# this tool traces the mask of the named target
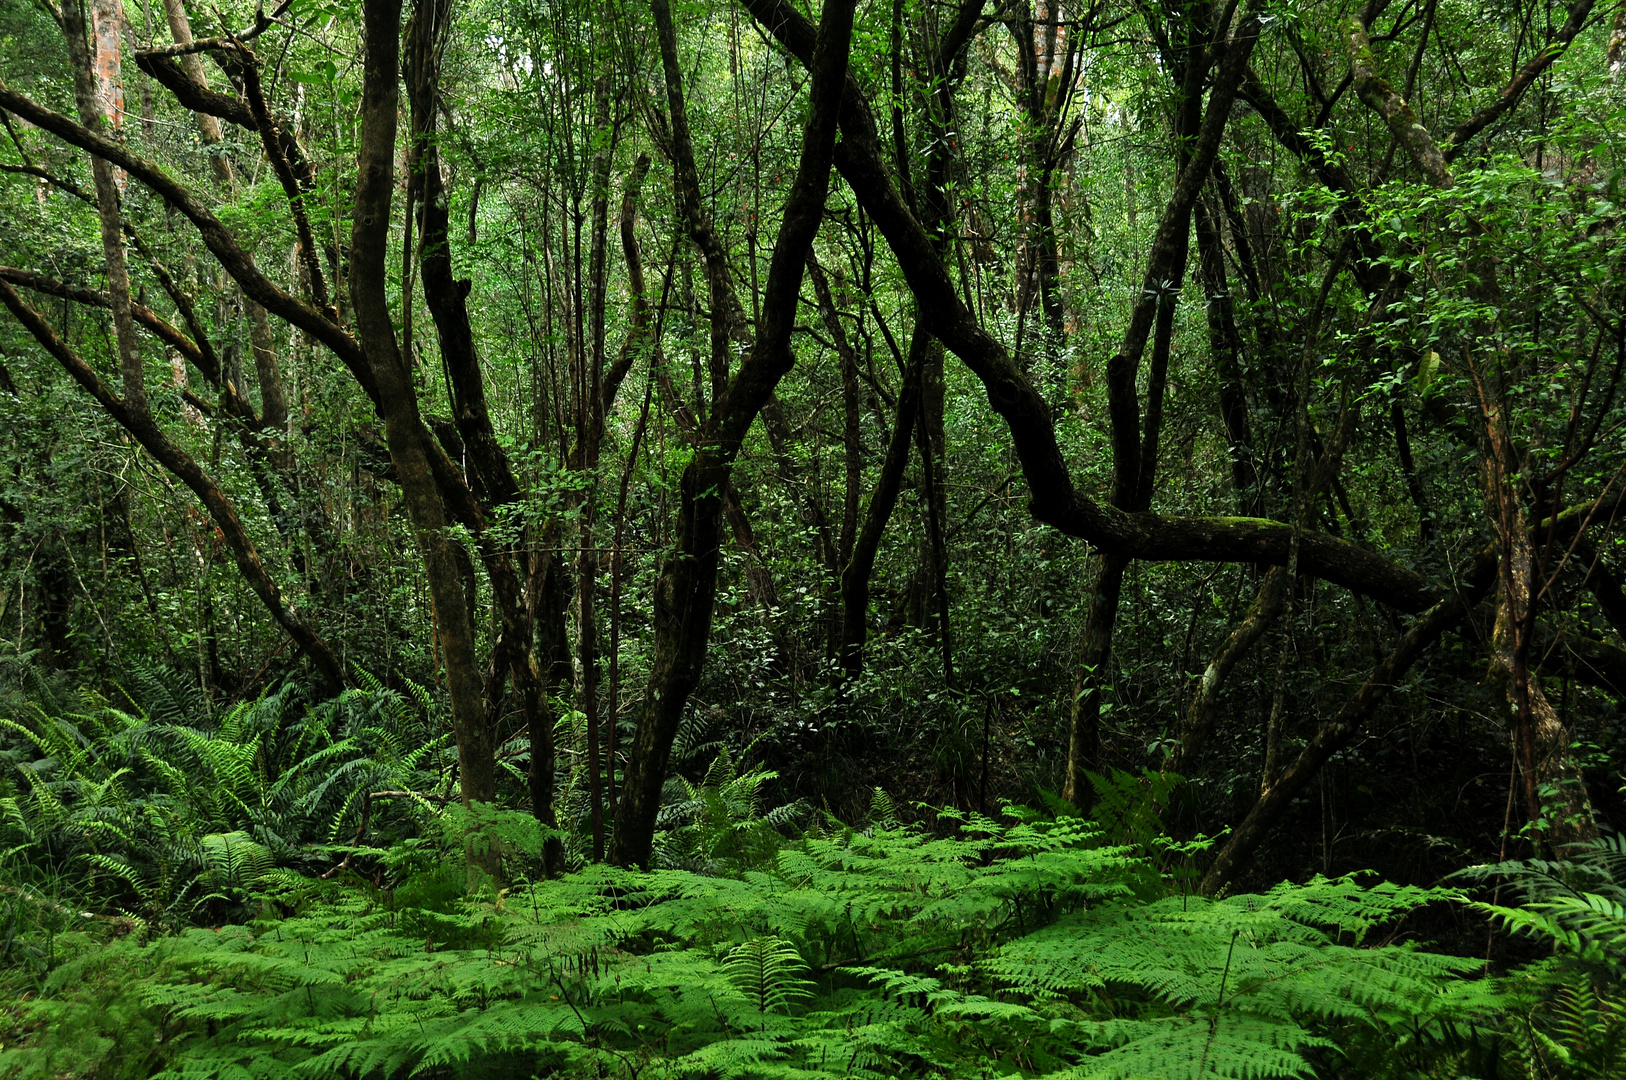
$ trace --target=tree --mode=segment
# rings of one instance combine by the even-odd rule
[[[857,813],[877,783],[971,809],[1052,789],[1082,809],[1113,768],[1172,770],[1195,780],[1167,821],[1178,832],[1234,827],[1204,879],[1219,890],[1263,853],[1277,870],[1339,864],[1337,819],[1420,824],[1451,785],[1477,796],[1451,827],[1467,847],[1502,842],[1506,804],[1476,782],[1511,756],[1521,818],[1538,846],[1586,836],[1616,809],[1601,774],[1626,673],[1618,546],[1622,338],[1614,180],[1621,109],[1608,20],[1584,0],[1553,14],[1515,3],[1491,29],[1433,3],[1306,8],[962,3],[805,12],[781,1],[596,6],[568,0],[379,0],[332,12],[294,0],[266,13],[46,5],[5,14],[0,266],[6,408],[15,421],[0,562],[19,609],[15,650],[104,685],[158,657],[225,703],[299,667],[330,693],[355,682],[431,684],[458,752],[444,767],[466,803],[528,805],[554,838],[545,863],[656,861],[674,771],[697,781],[710,747],[755,748],[779,773],[774,795]],[[72,457],[53,451],[75,426],[97,434]],[[1429,740],[1455,724],[1460,762]],[[1294,816],[1315,793],[1321,821]]]

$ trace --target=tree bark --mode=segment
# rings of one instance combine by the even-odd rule
[[[244,299],[251,327],[251,344],[262,401],[263,421],[268,428],[281,429],[287,423],[286,393],[265,310],[258,303]],[[165,15],[176,45],[190,45],[194,41],[183,0],[164,0]],[[188,84],[208,92],[208,81],[199,54],[187,51],[174,59]],[[235,190],[236,180],[230,158],[224,153],[212,152],[207,155],[211,171],[223,193]],[[217,147],[224,141],[218,117],[207,110],[193,109],[204,147]],[[273,131],[278,144],[266,143],[279,169],[279,177],[288,167],[287,144],[298,145],[293,135],[278,128]],[[319,265],[314,262],[314,250],[306,250],[307,272],[315,271],[314,281],[321,282]],[[256,123],[270,118],[262,103]],[[309,228],[306,224],[301,239],[308,239]],[[303,224],[302,207],[300,211],[299,223]],[[317,289],[325,297],[325,287]]]
[[[1378,74],[1365,24],[1358,15],[1348,19],[1343,27],[1350,64],[1353,85],[1361,101],[1378,114],[1399,144],[1403,146],[1430,184],[1440,189],[1453,186],[1447,160],[1408,102],[1388,81]]]
[[[1199,257],[1199,272],[1207,301],[1208,336],[1214,369],[1219,378],[1219,399],[1221,418],[1227,440],[1233,483],[1240,512],[1251,517],[1263,514],[1263,492],[1254,456],[1246,386],[1242,378],[1241,339],[1236,327],[1234,304],[1228,282],[1219,230],[1206,200],[1200,198],[1195,205],[1195,228]]]
[[[1219,691],[1231,670],[1257,643],[1284,609],[1291,620],[1293,591],[1296,587],[1297,551],[1291,551],[1286,566],[1272,568],[1260,584],[1248,612],[1230,634],[1205,669],[1182,724],[1181,740],[1167,765],[1172,771],[1183,774],[1195,765],[1216,722]],[[1311,460],[1314,441],[1307,400],[1310,388],[1311,351],[1317,334],[1313,326],[1299,363],[1294,396],[1290,402],[1298,437],[1293,492],[1293,518],[1302,530],[1313,518],[1319,498],[1336,483],[1344,454],[1354,434],[1361,413],[1358,406],[1347,391],[1334,429],[1317,458]],[[1281,672],[1266,734],[1266,787],[1274,773],[1281,730]],[[1322,306],[1318,303],[1311,321],[1318,324]]]
[[[930,552],[932,593],[935,604],[938,627],[938,641],[945,684],[951,688],[955,685],[951,617],[946,570],[947,551],[944,518],[946,514],[946,484],[941,475],[940,463],[946,461],[946,438],[935,448],[926,410],[923,406],[916,424],[917,447],[922,464],[922,484],[926,494],[926,541]],[[933,339],[929,345],[937,368],[941,370],[942,346]]]
[[[495,794],[494,746],[487,722],[471,612],[453,540],[446,529],[449,517],[429,461],[428,435],[420,417],[410,375],[399,349],[388,306],[386,258],[394,175],[400,33],[400,0],[363,0],[366,64],[363,81],[349,281],[355,323],[384,422],[386,441],[424,562],[426,583],[434,606],[436,633],[445,663],[463,804],[492,801]],[[474,856],[473,863],[495,877],[501,868],[493,852]]]
[[[124,170],[148,186],[194,225],[206,246],[230,276],[242,286],[245,294],[274,314],[327,346],[349,369],[376,406],[377,393],[370,365],[358,340],[325,315],[268,280],[232,234],[194,194],[155,163],[131,153],[127,147],[36,103],[27,97],[0,84],[0,107],[12,112],[93,156]],[[450,461],[436,465],[437,476],[452,470]]]
[[[897,412],[885,458],[848,563],[843,567],[841,579],[841,624],[839,658],[845,679],[855,679],[862,673],[863,651],[867,635],[870,582],[882,538],[898,498],[921,405],[923,368],[931,343],[929,335],[917,328],[913,335],[904,381],[898,396]]]
[[[955,96],[966,72],[965,52],[984,7],[984,0],[961,0],[954,18],[936,42],[931,41],[932,20],[928,16],[922,24],[928,29],[920,48],[918,86],[925,105],[925,126],[928,137],[924,184],[919,211],[939,257],[946,262],[955,259],[959,247],[956,204],[953,188],[959,142]],[[917,568],[909,587],[908,612],[912,624],[925,628],[931,623],[929,612],[936,601],[941,647],[949,657],[946,605],[946,548],[932,522],[941,523],[947,515],[946,458],[946,378],[942,343],[928,336],[920,378],[921,394],[917,425],[921,430],[922,509],[925,526],[918,549]],[[960,262],[960,286],[965,289],[964,261]]]
[[[94,0],[94,54],[86,40],[86,15],[82,0],[66,0],[62,7],[63,29],[73,73],[75,97],[82,126],[92,132],[109,132],[117,140],[123,101],[120,65],[119,25],[107,0]],[[122,397],[134,416],[147,412],[142,363],[131,305],[132,294],[124,250],[120,213],[121,183],[109,161],[98,157],[91,160],[106,277],[122,383]]]
[[[596,619],[597,577],[600,560],[595,539],[597,484],[601,440],[605,422],[604,384],[607,250],[610,171],[614,134],[610,131],[608,76],[600,75],[594,82],[594,149],[591,182],[589,281],[588,365],[579,382],[579,469],[588,477],[578,521],[580,540],[576,580],[577,647],[576,662],[580,668],[578,706],[585,715],[590,827],[594,861],[603,861],[605,847],[603,765],[601,759],[598,635]]]
[[[1036,292],[1049,338],[1044,347],[1049,355],[1058,355],[1065,338],[1065,318],[1059,290],[1058,238],[1054,222],[1054,182],[1071,151],[1071,132],[1060,129],[1074,88],[1079,47],[1089,28],[1074,21],[1062,26],[1060,4],[1039,2],[1030,15],[1009,24],[1017,47],[1017,97],[1025,115],[1022,143],[1025,176],[1018,194],[1019,214],[1024,226],[1017,256],[1018,312],[1025,315]]]
[[[1061,797],[1076,806],[1087,807],[1093,799],[1093,787],[1088,783],[1087,771],[1097,767],[1100,754],[1100,719],[1103,693],[1111,683],[1107,668],[1111,653],[1111,641],[1121,597],[1122,580],[1130,560],[1122,554],[1104,553],[1095,557],[1084,630],[1068,714],[1068,751]]]
[[[1494,101],[1462,122],[1448,138],[1444,156],[1447,161],[1453,160],[1466,146],[1473,137],[1511,110],[1538,77],[1567,52],[1568,47],[1585,26],[1594,6],[1594,0],[1576,0],[1569,7],[1565,21],[1544,47],[1534,50],[1530,58],[1499,93]],[[1619,47],[1612,36],[1610,43],[1608,62],[1613,70],[1618,64]]]
[[[731,478],[722,489],[721,511],[738,548],[745,557],[745,571],[748,593],[762,610],[765,623],[776,642],[776,648],[782,657],[785,650],[785,636],[775,621],[778,602],[776,589],[737,488]],[[702,425],[681,399],[673,382],[659,356],[652,358],[652,376],[678,429],[692,446],[698,447],[703,434]],[[763,410],[765,420],[772,402]]]
[[[670,752],[687,699],[698,682],[705,658],[715,597],[718,556],[720,492],[750,426],[793,361],[790,342],[803,268],[822,214],[828,187],[853,18],[853,0],[828,0],[812,61],[811,105],[800,160],[774,248],[756,340],[727,389],[713,404],[699,448],[682,477],[675,551],[666,559],[656,586],[655,658],[632,746],[609,859],[620,865],[647,865],[652,851],[655,821]],[[662,44],[675,142],[684,107],[668,0],[653,0],[651,5]],[[714,344],[725,311],[713,300]],[[678,159],[689,154],[692,174],[692,147],[674,147]],[[711,271],[726,282],[727,266]],[[693,177],[679,177],[682,186]]]
[[[1491,650],[1512,717],[1513,747],[1522,780],[1528,818],[1533,824],[1544,819],[1543,788],[1554,780],[1561,816],[1549,831],[1549,837],[1562,844],[1597,835],[1589,800],[1568,752],[1570,739],[1531,667],[1530,656],[1535,637],[1537,597],[1542,593],[1540,572],[1515,477],[1528,471],[1531,463],[1517,452],[1510,437],[1499,380],[1492,374],[1478,370],[1470,358],[1470,368],[1479,397],[1485,432],[1483,467],[1486,497],[1500,548],[1497,609]]]
[[[163,7],[174,42],[178,45],[191,45],[194,39],[183,0],[164,0]],[[194,110],[201,140],[205,146],[215,146],[223,142],[223,133],[217,117],[210,112]],[[200,87],[207,88],[207,79],[199,54],[189,51],[176,58],[177,63],[187,80]],[[229,190],[236,185],[230,160],[223,154],[208,154],[210,168],[222,190]]]

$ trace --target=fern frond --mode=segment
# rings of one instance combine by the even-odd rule
[[[1328,1040],[1311,1035],[1295,1026],[1246,1016],[1205,1020],[1176,1017],[1144,1025],[1146,1033],[1126,1039],[1071,1074],[1081,1080],[1142,1080],[1153,1076],[1163,1080],[1261,1080],[1268,1077],[1302,1077],[1312,1075],[1302,1051],[1332,1045]]]
[[[740,945],[729,953],[724,965],[728,978],[752,1003],[760,1013],[786,1012],[809,997],[812,982],[806,978],[807,966],[798,952],[790,943],[776,936],[754,938]]]

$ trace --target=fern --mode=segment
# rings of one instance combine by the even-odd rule
[[[1617,983],[1626,973],[1626,837],[1610,836],[1570,845],[1563,860],[1513,861],[1469,868],[1457,876],[1482,883],[1497,877],[1526,902],[1519,908],[1481,902],[1473,905],[1510,931],[1550,940],[1567,962],[1586,965],[1606,973]]]
[[[1502,878],[1504,889],[1525,900],[1519,907],[1483,902],[1471,905],[1508,932],[1537,938],[1552,947],[1553,957],[1516,971],[1509,979],[1511,1058],[1516,1067],[1530,1076],[1617,1077],[1626,1066],[1626,904],[1626,838],[1616,834],[1567,846],[1562,859],[1514,861],[1469,868],[1458,876],[1480,883]]]
[[[308,711],[292,683],[210,717],[207,704],[189,684],[166,689],[164,672],[143,670],[133,673],[126,695],[138,709],[130,713],[95,701],[87,712],[62,715],[35,706],[0,722],[0,843],[27,874],[52,878],[70,889],[106,893],[96,905],[101,911],[133,910],[160,924],[177,925],[206,912],[214,919],[244,910],[250,888],[274,866],[326,870],[326,854],[314,845],[420,833],[434,811],[423,799],[399,798],[375,807],[366,796],[374,790],[413,792],[434,782],[429,770],[446,744],[443,737],[427,738],[406,699],[389,691],[351,692]]]
[[[790,943],[776,936],[765,936],[751,939],[730,951],[724,965],[726,975],[761,1013],[789,1012],[793,1006],[808,998],[813,984],[805,977],[807,966],[800,955]]]
[[[954,839],[903,828],[826,829],[728,877],[667,868],[641,874],[600,866],[477,901],[464,895],[458,859],[425,866],[392,890],[375,891],[281,873],[262,922],[108,946],[132,970],[117,1007],[168,1033],[153,1069],[161,1076],[350,1077],[529,1075],[764,1077],[1253,1077],[1309,1075],[1318,1056],[1370,1043],[1449,1055],[1451,1033],[1478,1031],[1478,1019],[1500,999],[1458,978],[1472,963],[1401,946],[1367,946],[1369,933],[1444,893],[1340,879],[1215,900],[1167,896],[1147,904],[1134,893],[1156,871],[1087,821],[1025,814],[1013,821],[954,816]],[[58,983],[30,1009],[83,1036],[115,1012],[92,980]],[[0,1052],[0,1069],[39,1076],[55,1029],[40,1027],[27,1050]],[[512,830],[499,812],[463,820],[448,814],[446,851],[458,852],[471,822],[499,837]],[[254,874],[258,852],[221,835],[215,873]],[[132,1052],[108,1032],[105,1061]],[[710,779],[718,787],[739,778],[729,765]]]
[[[679,776],[671,782],[656,824],[662,829],[655,846],[655,864],[710,874],[733,872],[770,860],[783,843],[785,833],[806,816],[806,807],[800,803],[785,804],[764,815],[761,810],[761,788],[777,778],[777,774],[760,766],[742,771],[739,762],[725,747],[719,750],[698,786]]]

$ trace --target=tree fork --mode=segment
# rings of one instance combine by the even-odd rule
[[[386,258],[394,177],[394,152],[398,104],[397,77],[401,16],[399,0],[364,0],[363,13],[367,63],[364,71],[349,284],[358,333],[384,420],[386,440],[423,558],[427,583],[435,609],[437,634],[445,662],[463,803],[491,800],[495,794],[495,765],[478,666],[473,623],[439,485],[431,467],[428,434],[419,416],[416,398],[396,337],[388,305]],[[494,877],[501,871],[495,853],[471,853],[473,863]]]
[[[748,430],[793,362],[790,341],[806,255],[815,237],[828,188],[853,19],[853,0],[827,0],[821,32],[813,49],[811,107],[800,159],[773,252],[756,341],[722,396],[713,403],[697,453],[683,473],[676,548],[663,567],[656,588],[655,633],[656,655],[632,747],[609,858],[619,865],[647,865],[652,849],[655,819],[670,752],[685,705],[704,664],[716,589],[720,491]],[[681,114],[682,93],[670,10],[665,0],[652,0],[674,114]],[[714,321],[724,313],[714,307]]]

